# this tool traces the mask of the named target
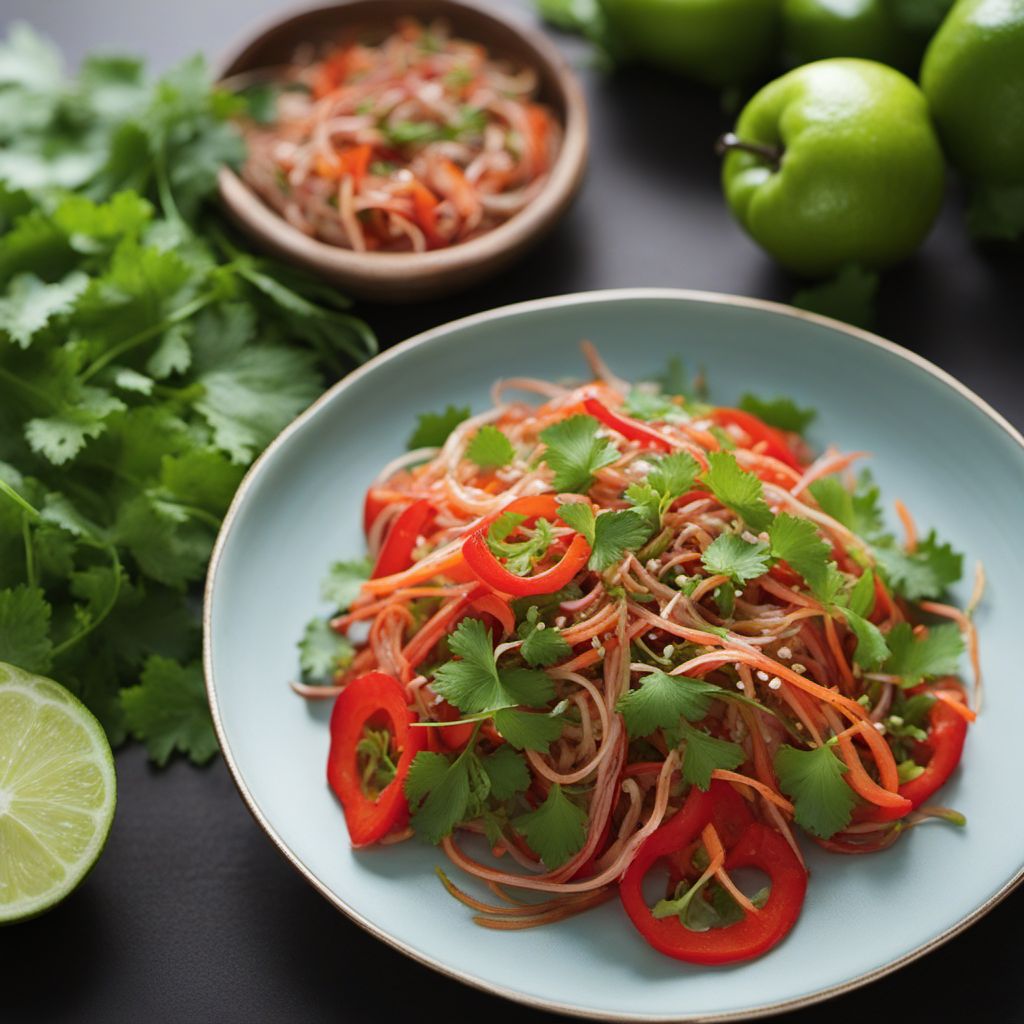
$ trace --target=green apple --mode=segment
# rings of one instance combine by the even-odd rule
[[[599,0],[605,19],[609,45],[617,55],[675,72],[714,87],[730,86],[746,81],[769,66],[775,54],[780,24],[780,0]]]
[[[958,0],[927,49],[921,72],[921,85],[927,97],[945,150],[953,163],[971,179],[991,184],[1024,186],[1024,0]]]
[[[905,259],[922,241],[936,217],[944,192],[944,162],[923,94],[909,78],[885,65],[860,59],[836,58],[798,67],[760,89],[742,111],[735,130],[719,142],[724,153],[723,186],[730,207],[747,232],[784,266],[807,277],[828,277],[850,263],[877,271]]]
[[[951,5],[953,0],[929,0],[925,3],[911,3],[906,0],[783,0],[783,49],[788,63],[798,65],[829,57],[859,57],[876,60],[915,72],[925,47]]]

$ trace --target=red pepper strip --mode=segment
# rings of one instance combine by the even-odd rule
[[[436,733],[441,743],[442,747],[450,751],[461,750],[471,738],[476,728],[475,722],[429,729],[423,731]],[[453,722],[459,720],[463,713],[443,699],[433,708],[433,712],[439,721]]]
[[[368,534],[373,524],[377,517],[383,510],[387,506],[387,502],[375,496],[375,489],[372,487],[367,490],[364,502],[363,522],[364,528],[364,534]]]
[[[768,425],[752,414],[741,410],[729,408],[716,408],[709,414],[709,418],[721,426],[735,425],[745,432],[755,445],[763,441],[765,453],[789,466],[798,472],[802,472],[803,468],[791,451],[782,432]]]
[[[930,752],[930,758],[921,775],[899,786],[898,793],[909,801],[912,806],[900,814],[896,810],[883,808],[872,814],[870,820],[881,822],[895,820],[923,804],[939,789],[943,786],[959,763],[967,733],[968,723],[963,717],[941,700],[937,700],[929,712],[929,726],[927,737],[919,746]],[[913,688],[912,693],[927,692],[927,688]]]
[[[806,892],[807,874],[781,834],[752,819],[741,798],[725,783],[714,782],[706,794],[694,788],[681,810],[642,845],[619,885],[622,902],[634,925],[650,945],[668,956],[691,963],[713,965],[749,960],[766,952],[784,938],[798,918]],[[772,886],[765,907],[730,926],[699,932],[688,930],[677,917],[654,918],[642,892],[643,880],[654,865],[695,840],[709,821],[713,823],[728,852],[725,870],[754,867],[768,874]]]
[[[378,578],[395,574],[403,571],[412,565],[412,554],[416,546],[416,542],[433,513],[433,506],[427,499],[421,499],[414,502],[403,510],[388,530],[371,577]]]
[[[586,564],[591,554],[591,546],[581,534],[576,534],[562,559],[553,567],[534,576],[519,577],[505,569],[489,549],[484,532],[476,531],[467,538],[462,549],[465,560],[480,581],[500,593],[516,597],[528,596],[554,593],[567,585]]]
[[[516,625],[515,616],[507,601],[497,594],[493,593],[487,593],[473,601],[471,606],[474,611],[491,616],[502,628],[503,636],[508,636],[515,633]]]
[[[394,677],[381,672],[371,672],[352,681],[336,699],[330,722],[331,741],[327,769],[328,783],[342,804],[352,844],[356,848],[376,842],[393,830],[403,827],[408,818],[408,807],[403,790],[404,781],[413,758],[426,744],[425,730],[409,727],[418,718],[408,707],[404,689]],[[364,791],[358,760],[357,748],[368,726],[388,729],[392,737],[391,748],[398,752],[395,777],[373,798]]]
[[[614,412],[597,399],[592,397],[586,397],[583,403],[587,411],[607,426],[626,438],[650,445],[663,451],[671,451],[674,447],[668,440],[641,422],[631,418],[622,416]]]

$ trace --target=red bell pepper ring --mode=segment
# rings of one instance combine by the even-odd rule
[[[639,421],[616,413],[611,410],[596,398],[588,397],[582,402],[587,411],[605,425],[628,439],[640,442],[667,452],[673,450],[673,445],[669,440]]]
[[[471,534],[464,543],[462,549],[465,560],[480,581],[500,593],[515,597],[552,594],[564,587],[587,565],[591,552],[591,545],[580,533],[575,535],[561,560],[551,568],[533,576],[519,577],[505,569],[488,547],[485,531],[478,530]]]
[[[404,509],[389,528],[371,577],[375,579],[395,574],[403,571],[412,565],[412,555],[419,537],[433,514],[433,506],[427,499],[419,499]]]
[[[773,829],[753,820],[743,801],[728,784],[715,781],[706,793],[694,788],[681,810],[665,825],[655,831],[641,847],[620,883],[620,894],[625,910],[645,940],[661,953],[680,960],[703,965],[717,965],[745,961],[761,955],[781,941],[794,925],[803,906],[808,874],[783,837]],[[655,918],[643,895],[643,879],[656,863],[694,842],[708,823],[714,824],[727,852],[725,870],[753,867],[769,875],[771,887],[765,907],[732,925],[699,933],[686,928],[677,917]]]
[[[803,468],[790,449],[782,432],[768,425],[752,414],[742,410],[730,408],[716,408],[709,414],[709,418],[721,426],[735,425],[745,432],[754,444],[763,443],[765,453],[783,463],[798,472],[802,472]]]
[[[404,826],[408,819],[408,805],[402,788],[413,757],[426,746],[425,729],[410,728],[418,718],[408,707],[404,689],[394,677],[381,672],[371,672],[352,681],[337,698],[331,715],[330,728],[331,739],[327,770],[327,782],[342,804],[352,845],[360,847],[375,843],[389,833]],[[391,748],[398,752],[395,777],[374,797],[364,791],[359,761],[358,745],[367,727],[388,729],[392,737]]]
[[[929,711],[929,726],[926,739],[919,745],[931,754],[922,774],[898,787],[898,793],[910,801],[913,810],[919,808],[945,784],[960,761],[968,727],[968,721],[942,700],[937,699]],[[870,820],[881,822],[895,820],[907,814],[884,808],[871,813]],[[928,687],[913,688],[910,693],[928,693]]]

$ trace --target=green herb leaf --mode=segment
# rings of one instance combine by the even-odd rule
[[[881,669],[884,673],[900,677],[902,686],[908,687],[916,685],[926,678],[957,673],[960,658],[964,652],[964,643],[959,629],[953,622],[932,627],[922,636],[916,637],[909,623],[899,623],[887,634],[886,639],[891,653]]]
[[[533,529],[533,535],[520,542],[509,542],[507,538],[512,535],[527,517],[517,513],[504,512],[491,525],[487,534],[487,543],[491,553],[498,557],[506,559],[505,568],[516,575],[524,576],[530,573],[536,562],[546,554],[553,540],[553,535],[550,523],[544,519],[537,520]]]
[[[442,413],[427,412],[418,415],[416,428],[409,438],[407,446],[409,450],[431,447],[441,447],[455,428],[471,416],[470,407],[457,407],[449,404]]]
[[[708,455],[709,467],[703,479],[719,501],[742,518],[751,531],[759,533],[767,529],[774,517],[764,499],[762,481],[754,474],[742,470],[730,452],[713,452]]]
[[[735,583],[742,586],[745,582],[758,578],[768,571],[768,545],[761,541],[753,543],[748,542],[738,535],[725,533],[718,536],[702,553],[702,563],[711,575],[726,575]]]
[[[776,754],[774,764],[781,790],[794,801],[796,822],[814,835],[827,839],[849,825],[856,800],[854,792],[842,778],[848,769],[828,745],[806,751],[783,744]]]
[[[523,642],[520,652],[525,661],[532,667],[548,667],[571,656],[572,649],[557,627],[552,627],[539,620],[537,607],[533,605],[524,621],[519,624],[518,633]]]
[[[493,753],[482,758],[481,764],[490,782],[490,794],[499,800],[507,800],[529,788],[531,779],[524,755],[513,750],[508,744],[500,747]]]
[[[373,565],[369,557],[356,560],[333,562],[321,585],[321,595],[324,600],[329,602],[339,611],[346,611],[359,595],[362,584],[369,579],[373,569]]]
[[[528,749],[547,753],[550,744],[560,737],[563,729],[562,717],[510,709],[503,709],[495,712],[494,717],[495,729],[516,749]]]
[[[553,870],[566,862],[581,849],[586,841],[588,815],[564,794],[558,783],[552,785],[544,802],[534,810],[513,820],[513,826],[526,840],[531,849],[539,856],[548,870]]]
[[[497,669],[491,637],[483,623],[476,619],[463,619],[448,641],[452,653],[459,656],[460,660],[448,662],[436,669],[433,688],[445,699],[465,713],[472,714],[492,709],[518,706],[544,707],[554,696],[554,685],[546,672],[527,669]]]
[[[938,541],[935,532],[931,531],[927,536],[919,541],[914,553],[908,553],[891,543],[875,545],[875,553],[879,569],[888,583],[895,592],[911,601],[940,598],[948,586],[958,581],[962,574],[962,555],[954,551],[950,545]]]
[[[792,304],[800,308],[865,328],[872,328],[876,314],[876,300],[880,279],[878,273],[853,265],[847,265],[828,281],[797,291],[792,300]]]
[[[129,730],[134,737],[144,742],[151,758],[158,764],[164,765],[175,750],[187,755],[195,763],[200,764],[209,760],[217,750],[217,742],[209,712],[202,670],[198,663],[182,665],[168,658],[154,656],[149,658],[142,673],[140,684],[121,691],[121,701]]]
[[[466,818],[470,800],[469,757],[460,756],[452,760],[443,755],[430,752],[419,752],[410,765],[404,784],[404,791],[412,811],[411,822],[414,831],[435,845],[452,833],[456,826]]]
[[[681,736],[685,745],[682,767],[682,773],[684,780],[705,791],[710,787],[712,771],[716,769],[732,770],[740,766],[746,759],[746,755],[742,747],[735,743],[715,738],[689,725],[684,724],[681,731]]]
[[[890,656],[890,650],[885,637],[875,625],[848,607],[840,610],[848,626],[857,638],[857,645],[854,654],[854,661],[863,668],[869,670],[874,670]]]
[[[827,604],[833,600],[841,580],[831,559],[831,548],[820,536],[815,525],[810,521],[781,512],[773,521],[768,529],[772,556],[785,561],[790,567],[804,578],[817,598]]]
[[[748,392],[743,395],[739,402],[739,408],[753,414],[770,426],[789,432],[803,434],[817,414],[815,409],[798,407],[790,398],[782,397],[766,400]]]
[[[331,628],[327,620],[317,617],[308,622],[302,639],[299,643],[300,657],[300,666],[304,675],[313,681],[331,682],[335,674],[350,663],[354,654],[354,649],[349,641]]]
[[[848,491],[836,477],[825,477],[812,483],[809,489],[824,512],[861,537],[868,538],[875,536],[881,530],[883,519],[879,501],[880,493],[878,487],[873,484],[870,474],[865,472],[861,475],[855,492]]]
[[[647,736],[659,729],[677,728],[682,717],[694,723],[706,716],[714,699],[722,694],[721,688],[698,678],[669,675],[659,670],[654,670],[640,678],[640,687],[627,691],[617,702],[616,711],[622,715],[630,738]]]
[[[490,469],[502,467],[512,462],[515,457],[515,449],[506,435],[498,428],[488,424],[483,426],[472,438],[466,449],[466,457],[481,468]]]
[[[556,491],[585,493],[592,486],[596,472],[603,467],[615,462],[619,457],[618,449],[609,441],[598,437],[599,422],[590,415],[577,415],[552,425],[541,432],[540,439],[547,447],[541,458],[554,472],[553,485]]]
[[[19,666],[30,672],[43,673],[48,671],[52,662],[52,643],[49,636],[51,609],[41,588],[21,584],[15,587],[0,591],[0,661]]]

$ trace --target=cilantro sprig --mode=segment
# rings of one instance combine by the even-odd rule
[[[621,561],[627,551],[639,548],[650,536],[651,528],[648,522],[634,510],[628,509],[602,512],[599,516],[588,502],[558,505],[558,515],[565,523],[583,535],[591,545],[592,552],[587,565],[596,572],[602,572]]]
[[[243,158],[242,141],[231,120],[246,101],[213,88],[200,58],[187,61],[153,82],[132,59],[90,58],[75,82],[63,78],[59,53],[24,26],[0,44],[5,118],[0,126],[0,658],[59,678],[95,712],[115,745],[133,734],[160,763],[179,750],[198,762],[209,758],[216,746],[197,665],[199,638],[194,601],[219,525],[247,465],[280,430],[322,391],[326,375],[337,376],[374,349],[372,332],[348,312],[348,299],[302,273],[241,251],[208,201],[220,167]],[[345,657],[344,642],[321,625],[302,644],[303,671],[327,673]],[[343,606],[352,589],[343,572],[334,581],[331,599]]]
[[[556,491],[585,493],[593,485],[596,472],[619,459],[619,451],[611,441],[597,436],[600,425],[596,418],[588,415],[576,415],[552,425],[541,432],[540,437],[546,448],[541,458],[554,473],[553,486]]]
[[[793,800],[796,822],[816,836],[827,839],[849,824],[856,801],[855,794],[843,778],[848,769],[834,752],[833,746],[827,744],[813,749],[805,750],[786,745],[779,747],[774,763],[781,790]]]

